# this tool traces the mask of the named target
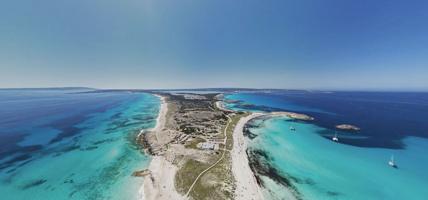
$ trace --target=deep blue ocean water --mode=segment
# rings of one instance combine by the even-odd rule
[[[141,129],[154,127],[158,113],[160,103],[157,97],[149,94],[124,92],[89,93],[85,90],[0,90],[0,194],[6,199],[140,199],[138,191],[143,179],[130,176],[133,171],[146,168],[150,160],[135,144],[135,137]]]
[[[226,95],[227,107],[237,110],[266,111],[291,111],[308,114],[316,118],[313,122],[304,122],[283,117],[255,119],[248,123],[246,133],[249,144],[247,152],[250,156],[250,160],[253,170],[258,174],[259,180],[264,186],[264,193],[267,199],[282,199],[290,195],[283,187],[291,188],[295,195],[302,199],[426,199],[428,195],[428,157],[426,153],[428,148],[428,93],[348,92],[275,91],[267,93],[234,93]],[[335,125],[344,123],[352,124],[362,128],[357,132],[349,132],[336,130]],[[399,168],[392,168],[387,163],[392,154]],[[338,144],[331,139],[337,131],[339,139]],[[291,131],[289,127],[295,127],[296,131]]]
[[[295,91],[281,91],[270,93],[237,93],[228,96],[228,99],[242,101],[229,104],[232,108],[237,109],[269,111],[273,110],[276,111],[282,110],[300,112],[315,117],[314,124],[329,129],[334,129],[335,125],[346,123],[355,125],[361,128],[357,138],[353,137],[343,137],[342,142],[347,144],[364,147],[404,148],[402,139],[409,136],[428,138],[428,124],[426,120],[428,117],[428,93],[380,92],[317,92]]]

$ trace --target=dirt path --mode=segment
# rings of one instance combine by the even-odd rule
[[[217,165],[224,157],[226,151],[227,145],[225,144],[223,148],[223,152],[220,158],[213,164],[199,174],[194,181],[187,192],[185,196],[186,197],[188,197],[194,186],[202,175],[204,174]],[[230,124],[232,120],[227,114],[228,122],[224,130],[224,133],[225,141],[227,141],[227,133],[228,127]]]

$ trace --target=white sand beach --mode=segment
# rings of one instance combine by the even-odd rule
[[[162,156],[153,156],[148,169],[150,172],[150,174],[144,177],[144,181],[143,185],[140,189],[141,199],[148,200],[164,200],[177,199],[175,200],[186,199],[175,190],[174,180],[177,169],[177,167],[167,160]],[[159,113],[157,120],[156,126],[149,131],[160,133],[164,127],[166,119],[166,115],[168,110],[167,105],[165,98],[159,95],[155,95],[161,99],[161,105]]]
[[[158,95],[154,95],[157,96],[159,98],[160,98],[161,103],[159,112],[156,123],[155,127],[151,130],[149,131],[161,131],[163,128],[165,124],[166,116],[168,109],[167,104],[165,100],[165,97]]]
[[[231,153],[232,157],[232,170],[236,183],[235,200],[262,200],[263,198],[262,191],[258,184],[254,175],[250,167],[246,152],[246,143],[245,138],[243,134],[243,129],[245,124],[250,120],[256,117],[264,115],[261,113],[254,113],[246,117],[240,119],[235,128],[233,132],[233,148]]]
[[[218,109],[229,112],[235,112],[227,108],[226,107],[223,102],[224,101],[216,101],[215,104]]]
[[[144,178],[144,184],[142,189],[143,197],[142,199],[147,200],[166,200],[175,199],[179,200],[181,199],[186,199],[175,190],[174,179],[175,175],[177,171],[177,167],[168,161],[162,156],[154,156],[150,164],[149,169],[151,174],[145,177]]]
[[[245,117],[240,119],[233,132],[234,143],[232,151],[232,170],[236,183],[235,200],[261,200],[269,196],[269,192],[264,188],[258,185],[254,174],[249,165],[248,157],[246,153],[247,146],[245,138],[243,134],[243,129],[246,123],[252,119],[263,116],[274,117],[293,117],[306,120],[310,120],[314,118],[296,113],[284,112],[258,113],[257,112]],[[294,196],[292,191],[287,188],[284,191],[284,192],[289,200],[296,200],[295,196]]]

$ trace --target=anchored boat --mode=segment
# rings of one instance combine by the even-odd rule
[[[388,165],[394,168],[397,168],[397,164],[396,166],[394,159],[394,156],[392,155],[388,163]]]
[[[335,142],[338,142],[339,140],[337,136],[337,133],[335,133],[335,136],[331,139]]]

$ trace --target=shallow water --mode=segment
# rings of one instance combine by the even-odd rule
[[[314,123],[310,124],[281,117],[256,119],[250,122],[247,126],[251,137],[247,137],[248,143],[248,153],[258,162],[262,162],[259,172],[266,175],[259,177],[265,187],[264,192],[267,199],[283,199],[287,194],[283,188],[289,183],[289,188],[294,188],[298,197],[302,199],[407,199],[425,199],[428,195],[428,158],[426,151],[428,147],[428,139],[412,136],[401,137],[402,148],[383,148],[363,147],[355,145],[342,143],[343,140],[350,140],[354,138],[370,137],[370,135],[355,133],[339,132],[339,143],[333,142],[330,138],[335,134],[336,130],[326,128]],[[334,111],[313,105],[307,108],[295,101],[292,107],[296,112],[299,107],[305,110],[320,110],[325,113],[330,113]],[[398,168],[392,168],[387,164],[391,155],[394,155]],[[256,94],[252,94],[252,100],[248,101],[244,98],[239,98],[238,104],[253,102]],[[227,106],[232,109],[245,109],[235,103]],[[258,101],[259,105],[270,106],[269,100]],[[287,104],[281,104],[281,109],[287,109]],[[239,94],[235,94],[233,100],[238,100]],[[295,127],[297,131],[291,131],[290,126]],[[252,162],[253,167],[261,164]],[[259,107],[249,106],[254,109]],[[381,118],[378,123],[383,123]],[[375,127],[379,130],[383,127]]]
[[[149,94],[137,93],[76,93],[76,91],[9,91],[0,91],[0,115],[2,119],[0,123],[1,130],[0,135],[2,139],[0,158],[0,194],[7,194],[7,199],[139,199],[138,191],[143,179],[130,176],[133,171],[146,168],[150,160],[134,143],[136,134],[142,129],[154,127],[160,104],[159,99]]]

